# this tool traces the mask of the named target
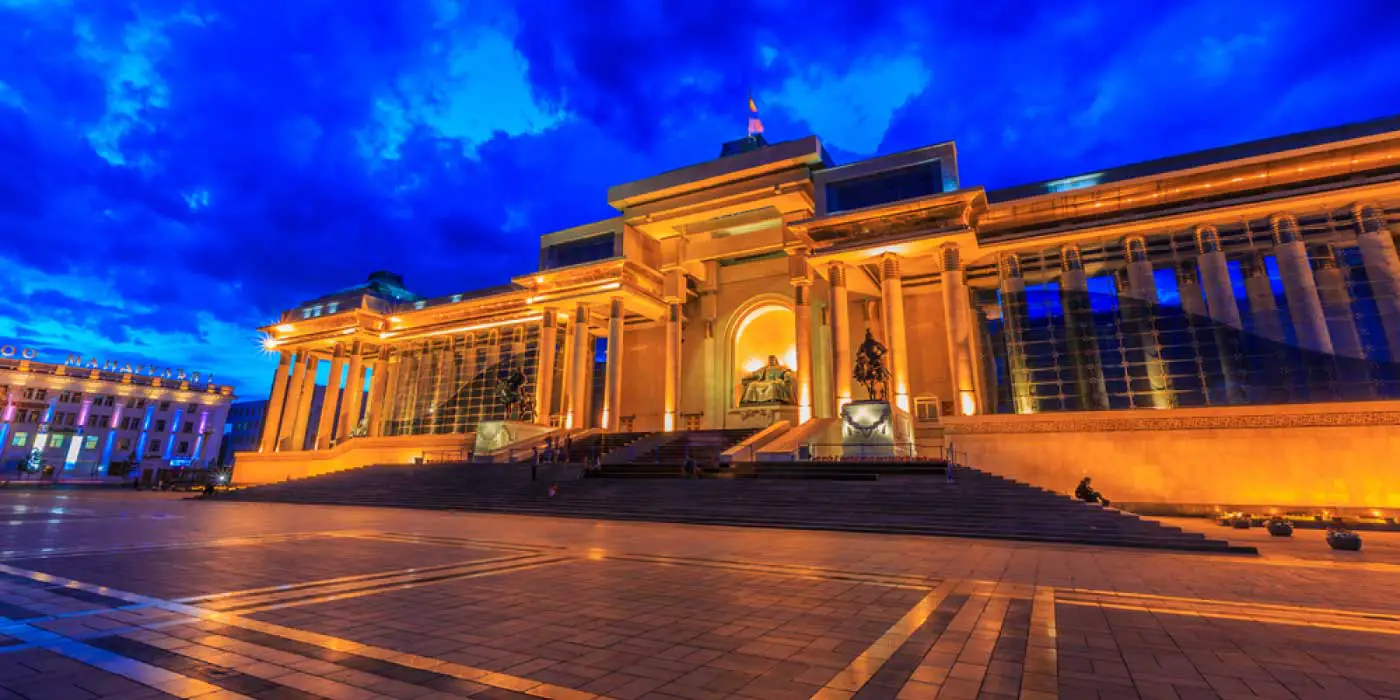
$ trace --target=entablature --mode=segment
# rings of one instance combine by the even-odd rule
[[[1043,230],[1074,226],[1093,227],[1107,220],[1161,216],[1165,211],[1217,206],[1230,201],[1247,201],[1264,195],[1275,199],[1296,192],[1307,192],[1315,188],[1333,189],[1357,178],[1400,173],[1400,131],[1269,154],[1071,190],[994,203],[976,223],[985,238],[1015,237]]]

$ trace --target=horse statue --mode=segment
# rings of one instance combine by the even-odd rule
[[[875,339],[868,328],[865,337],[856,355],[853,378],[865,388],[870,400],[885,401],[888,394],[889,373],[884,363],[884,358],[888,353],[888,349]]]
[[[498,403],[504,406],[507,420],[513,419],[527,422],[533,420],[533,402],[523,393],[523,387],[526,382],[526,376],[520,368],[514,367],[508,374],[497,381],[495,392]]]

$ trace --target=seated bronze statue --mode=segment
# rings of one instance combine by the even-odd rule
[[[795,404],[792,370],[781,364],[775,356],[770,355],[766,365],[751,373],[741,379],[742,391],[740,405],[787,404]]]

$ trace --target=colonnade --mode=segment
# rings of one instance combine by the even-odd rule
[[[1280,274],[1292,335],[1300,348],[1320,354],[1367,360],[1335,240],[1309,246],[1294,215],[1280,214],[1269,218],[1269,247],[1252,250],[1241,262],[1249,314],[1247,325],[1231,282],[1228,253],[1215,226],[1202,224],[1191,230],[1192,259],[1158,260],[1174,267],[1182,312],[1207,319],[1220,332],[1249,330],[1262,338],[1281,343],[1287,336],[1267,271],[1266,256],[1273,255]],[[260,451],[302,449],[311,414],[317,368],[328,361],[331,378],[310,447],[321,450],[352,433],[363,410],[371,437],[380,435],[392,404],[401,358],[386,345],[367,353],[359,342],[335,344],[329,352],[280,351]],[[600,311],[606,325],[596,329],[608,341],[600,427],[616,432],[622,426],[626,305],[621,295],[564,309],[545,308],[540,322],[535,385],[536,421],[550,424],[557,393],[561,428],[585,428],[590,408],[594,312]],[[959,244],[948,242],[937,249],[953,405],[961,416],[995,409],[981,373],[983,339]],[[1151,310],[1159,298],[1149,239],[1136,233],[1121,239],[1122,259],[1113,268],[1124,336],[1141,352],[1153,408],[1174,407],[1167,365],[1152,326]],[[1089,278],[1079,243],[1058,248],[1058,273],[1065,343],[1072,363],[1067,381],[1084,409],[1109,409],[1109,398],[1089,294]],[[1370,284],[1392,361],[1400,361],[1400,257],[1378,207],[1358,205],[1350,211],[1356,246]],[[887,349],[891,400],[900,410],[911,410],[910,350],[905,315],[903,259],[886,251],[878,256],[879,297],[863,304],[864,321]],[[1014,412],[1033,413],[1037,408],[1024,346],[1031,316],[1026,305],[1027,280],[1021,251],[998,254],[997,275],[1007,378]],[[831,393],[836,409],[854,400],[852,372],[857,340],[852,335],[849,262],[825,262],[830,297]],[[815,400],[811,278],[803,250],[792,277],[796,346],[795,389],[800,421],[812,417]],[[666,284],[662,366],[663,428],[668,431],[680,429],[683,303],[685,284]],[[1221,352],[1222,372],[1233,401],[1238,397],[1229,357]],[[561,319],[569,320],[562,359],[556,357]],[[342,373],[348,371],[343,402],[337,391]],[[559,361],[563,361],[562,387],[555,387]],[[707,310],[707,341],[712,332]]]
[[[1253,250],[1240,261],[1249,313],[1249,330],[1254,336],[1281,343],[1286,339],[1282,318],[1266,268],[1266,254],[1272,254],[1277,262],[1289,319],[1298,347],[1319,354],[1366,360],[1345,276],[1338,263],[1336,243],[1307,246],[1296,216],[1280,213],[1269,218],[1271,246]],[[1217,334],[1244,330],[1246,325],[1229,273],[1229,262],[1217,228],[1201,224],[1192,230],[1193,258],[1174,264],[1181,308],[1187,316],[1208,319]],[[1122,267],[1114,272],[1126,336],[1142,349],[1153,408],[1171,408],[1174,404],[1160,347],[1147,317],[1158,301],[1153,265],[1144,236],[1135,235],[1122,239]],[[1086,281],[1077,244],[1060,247],[1059,286],[1075,391],[1082,409],[1107,409],[1101,361],[1092,327]],[[1356,245],[1370,285],[1390,353],[1383,360],[1400,361],[1400,255],[1377,207],[1357,205],[1350,210]],[[1024,350],[1024,336],[1029,317],[1021,253],[1011,252],[1000,255],[998,270],[1007,371],[1013,408],[1018,414],[1037,411]],[[1234,361],[1229,352],[1220,352],[1218,370],[1231,403],[1244,401]]]
[[[310,449],[330,448],[333,439],[342,440],[356,428],[362,411],[366,411],[367,424],[371,435],[379,434],[378,417],[387,398],[385,389],[392,381],[387,348],[381,348],[370,363],[366,361],[359,342],[334,344],[329,357],[329,378]],[[315,394],[316,378],[322,359],[309,349],[280,350],[259,446],[259,452],[303,450]],[[365,406],[365,372],[371,368],[370,400]],[[348,366],[343,397],[340,388],[341,376]]]

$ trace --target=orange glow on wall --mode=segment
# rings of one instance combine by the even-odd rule
[[[739,386],[740,378],[759,369],[767,364],[769,355],[777,357],[779,361],[790,369],[796,369],[797,359],[795,332],[795,314],[790,308],[776,304],[757,307],[743,319],[736,332],[734,352],[736,376],[732,380],[735,387]]]

